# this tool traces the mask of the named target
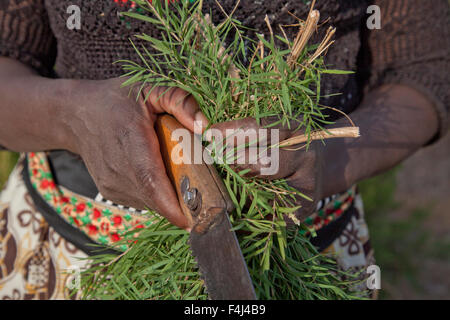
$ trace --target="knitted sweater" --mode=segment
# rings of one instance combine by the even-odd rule
[[[425,94],[434,104],[440,120],[440,135],[447,133],[450,98],[450,39],[449,6],[447,0],[317,0],[316,8],[321,11],[321,22],[337,27],[336,42],[326,55],[326,63],[336,69],[356,71],[353,75],[328,75],[323,77],[322,86],[324,95],[342,93],[325,99],[321,102],[349,113],[359,105],[366,91],[386,83],[406,84]],[[120,16],[120,12],[129,10],[131,1],[123,5],[117,4],[125,1],[101,0],[0,0],[0,55],[14,58],[28,65],[44,76],[85,79],[105,79],[121,75],[122,71],[119,65],[112,63],[119,59],[139,59],[127,39],[140,32],[157,35],[158,31],[145,23]],[[297,22],[289,12],[300,18],[306,18],[310,1],[302,0],[281,1],[241,0],[234,17],[259,32],[268,33],[264,18],[268,15],[274,27]],[[381,30],[368,30],[366,10],[372,3],[381,7]],[[67,9],[69,5],[78,5],[81,10],[81,30],[71,30],[65,26],[69,15]],[[214,0],[205,0],[205,10],[212,10],[213,18],[216,22],[224,17]],[[220,0],[226,12],[232,12],[236,0]],[[294,36],[295,30],[291,28],[290,37]],[[322,37],[320,30],[316,40]]]

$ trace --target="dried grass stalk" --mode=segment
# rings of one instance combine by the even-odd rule
[[[326,131],[316,131],[312,132],[309,136],[305,135],[296,136],[289,139],[287,139],[280,143],[279,147],[288,147],[297,145],[305,143],[309,141],[320,140],[335,138],[356,138],[360,137],[360,132],[359,127],[344,127],[338,128],[330,129]]]
[[[288,58],[288,63],[291,68],[295,65],[317,27],[320,17],[320,12],[317,10],[312,10],[309,15],[305,23],[300,29],[299,33],[294,41],[291,54]]]

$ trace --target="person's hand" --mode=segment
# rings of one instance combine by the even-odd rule
[[[297,204],[302,207],[296,214],[297,219],[303,220],[315,211],[317,202],[322,198],[322,187],[323,159],[322,152],[323,146],[321,141],[312,141],[308,149],[293,150],[296,148],[279,148],[279,156],[278,163],[272,163],[277,159],[272,157],[269,151],[265,157],[258,153],[252,153],[258,155],[258,158],[252,157],[251,146],[247,147],[245,151],[241,149],[237,151],[236,158],[241,158],[246,160],[240,162],[236,159],[232,159],[230,166],[238,171],[245,170],[249,170],[246,176],[258,177],[270,180],[280,179],[285,178],[290,185],[314,201],[311,201],[301,197],[297,197]],[[251,118],[247,118],[239,120],[227,122],[214,125],[210,128],[218,130],[224,138],[226,137],[225,145],[236,144],[237,137],[249,135],[249,132],[259,132],[259,129],[264,128],[274,120],[272,119],[262,119],[259,126],[255,119]],[[302,131],[295,132],[289,129],[285,126],[278,125],[273,127],[267,128],[267,137],[259,135],[259,139],[263,139],[270,146],[273,142],[271,136],[272,130],[278,130],[280,140],[275,143],[281,142],[294,136],[301,135]],[[269,175],[262,174],[264,170],[271,167],[277,169]],[[209,140],[210,136],[208,131],[206,135]],[[235,130],[236,134],[230,135]],[[248,138],[246,143],[251,143]],[[260,148],[259,151],[264,150]]]
[[[149,92],[149,88],[145,90],[136,103],[137,89],[119,88],[124,79],[113,79],[102,81],[80,81],[75,84],[69,98],[70,103],[65,121],[69,129],[67,149],[80,155],[84,161],[100,192],[104,197],[117,203],[140,209],[152,208],[180,228],[188,229],[188,223],[180,208],[176,193],[167,175],[160,151],[160,146],[154,127],[158,113],[169,113],[176,117],[178,121],[190,130],[194,131],[194,121],[202,121],[205,129],[208,120],[200,111],[194,98],[181,89],[173,88],[166,92],[167,88],[159,87],[152,91],[146,103],[144,101],[144,95]]]

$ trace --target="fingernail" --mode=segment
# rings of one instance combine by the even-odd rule
[[[194,120],[200,122],[201,122],[202,126],[202,131],[207,128],[209,122],[205,115],[200,111],[198,111],[194,116]]]

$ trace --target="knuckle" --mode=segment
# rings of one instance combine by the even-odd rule
[[[153,88],[152,92],[152,96],[156,99],[158,99],[163,92],[164,88],[163,86],[157,86]]]
[[[147,166],[143,164],[138,164],[135,168],[135,172],[137,179],[138,183],[140,183],[142,188],[145,192],[151,192],[155,190],[156,189],[155,184],[154,178],[150,168]]]
[[[118,126],[116,130],[116,138],[119,144],[122,148],[126,147],[129,143],[130,141],[131,131],[128,126]]]
[[[171,97],[171,104],[179,110],[184,109],[187,105],[188,100],[190,96],[190,94],[180,88],[174,88]]]
[[[172,103],[174,96],[176,92],[176,88],[169,88],[171,89],[165,88],[164,91],[161,92],[161,94],[164,94],[162,98],[162,100],[166,108],[171,108]]]

